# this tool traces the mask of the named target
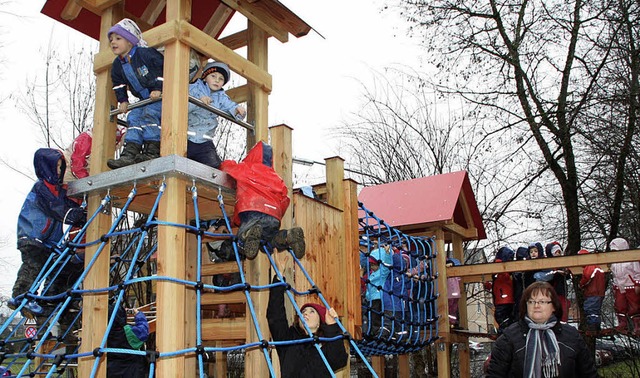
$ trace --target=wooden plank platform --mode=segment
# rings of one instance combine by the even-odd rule
[[[175,155],[170,155],[94,175],[71,182],[68,189],[68,196],[81,199],[84,195],[97,194],[103,196],[110,193],[112,206],[121,209],[134,186],[137,190],[137,195],[128,210],[149,215],[156,200],[160,186],[165,179],[172,177],[181,177],[190,183],[184,188],[188,193],[187,199],[188,219],[194,219],[195,211],[192,202],[191,189],[194,183],[197,188],[199,214],[201,219],[215,219],[221,216],[217,195],[222,194],[226,212],[231,216],[235,202],[235,180],[223,172],[187,158]]]

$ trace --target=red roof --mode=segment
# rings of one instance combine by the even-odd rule
[[[449,173],[409,180],[395,182],[363,188],[358,197],[364,207],[374,213],[376,217],[393,227],[406,230],[431,227],[452,222],[466,229],[477,228],[477,239],[486,239],[486,234],[483,226],[482,219],[466,171]]]
[[[100,26],[101,17],[84,8],[80,11],[79,16],[72,20],[66,20],[61,17],[62,11],[70,0],[47,0],[42,8],[41,12],[57,21],[66,25],[94,39],[99,40]],[[220,4],[220,0],[192,0],[192,11],[190,23],[201,30],[204,29],[207,23],[211,18],[214,12]],[[152,0],[125,1],[125,14],[130,14],[137,18],[141,18],[145,10]],[[163,9],[155,22],[153,26],[157,26],[166,22],[166,10]],[[227,23],[232,16],[233,11],[228,17]]]

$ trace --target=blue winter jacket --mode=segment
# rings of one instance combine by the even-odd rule
[[[218,115],[189,102],[189,110],[188,129],[189,133],[188,140],[194,143],[202,143],[210,141],[218,124]],[[222,111],[227,113],[238,120],[242,120],[243,116],[236,114],[235,110],[238,104],[231,100],[224,90],[212,91],[204,80],[199,79],[194,83],[189,85],[189,95],[199,99],[203,96],[210,97],[212,101],[209,105]],[[205,133],[210,138],[204,138]]]
[[[394,253],[392,257],[393,263],[393,267],[384,284],[382,296],[384,310],[400,312],[408,301],[407,300],[411,283],[409,278],[405,274],[407,267],[401,253]]]
[[[34,156],[34,166],[36,175],[38,179],[25,199],[18,218],[17,231],[17,248],[29,245],[47,248],[51,248],[59,242],[63,235],[63,223],[78,225],[83,224],[87,218],[84,209],[80,208],[78,204],[67,197],[66,187],[62,185],[66,164],[61,150],[42,148],[37,150]],[[57,170],[57,162],[62,159],[62,167],[60,175]]]
[[[382,288],[392,267],[392,251],[386,252],[383,246],[377,249],[371,252],[370,256],[379,261],[381,261],[378,270],[370,273],[368,278],[370,282],[367,286],[365,296],[368,301],[381,299],[381,292],[378,287]]]
[[[163,83],[163,67],[164,57],[159,51],[154,48],[144,47],[133,47],[129,54],[130,63],[141,86],[151,92],[155,90],[162,91]],[[112,65],[111,76],[116,97],[119,103],[128,102],[127,88],[137,99],[146,99],[150,96],[144,96],[133,87],[126,77],[122,65],[124,61],[118,56],[114,60]]]

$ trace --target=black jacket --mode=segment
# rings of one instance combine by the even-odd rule
[[[503,333],[496,341],[492,349],[488,371],[486,377],[523,377],[524,360],[525,356],[526,338],[529,328],[523,319],[505,329]],[[597,374],[593,357],[577,329],[569,325],[558,322],[553,329],[559,345],[561,365],[559,378],[596,378]]]
[[[303,378],[332,377],[313,343],[303,343],[276,347],[278,353],[282,378],[305,377]],[[306,334],[294,326],[289,326],[284,305],[285,286],[277,286],[270,289],[267,318],[271,334],[274,341],[283,341],[309,338]],[[321,349],[331,367],[335,371],[345,366],[348,358],[344,345],[344,340],[340,339],[335,341],[322,344]],[[341,333],[338,324],[329,325],[322,323],[321,327],[322,337],[334,337]],[[275,276],[273,282],[281,282]]]

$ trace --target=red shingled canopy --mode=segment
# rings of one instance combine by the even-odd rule
[[[484,239],[486,236],[481,217],[466,171],[449,173],[409,180],[395,182],[363,188],[358,197],[365,207],[389,225],[405,231],[423,228],[428,228],[453,222],[465,229],[477,229],[477,236],[472,239]]]

